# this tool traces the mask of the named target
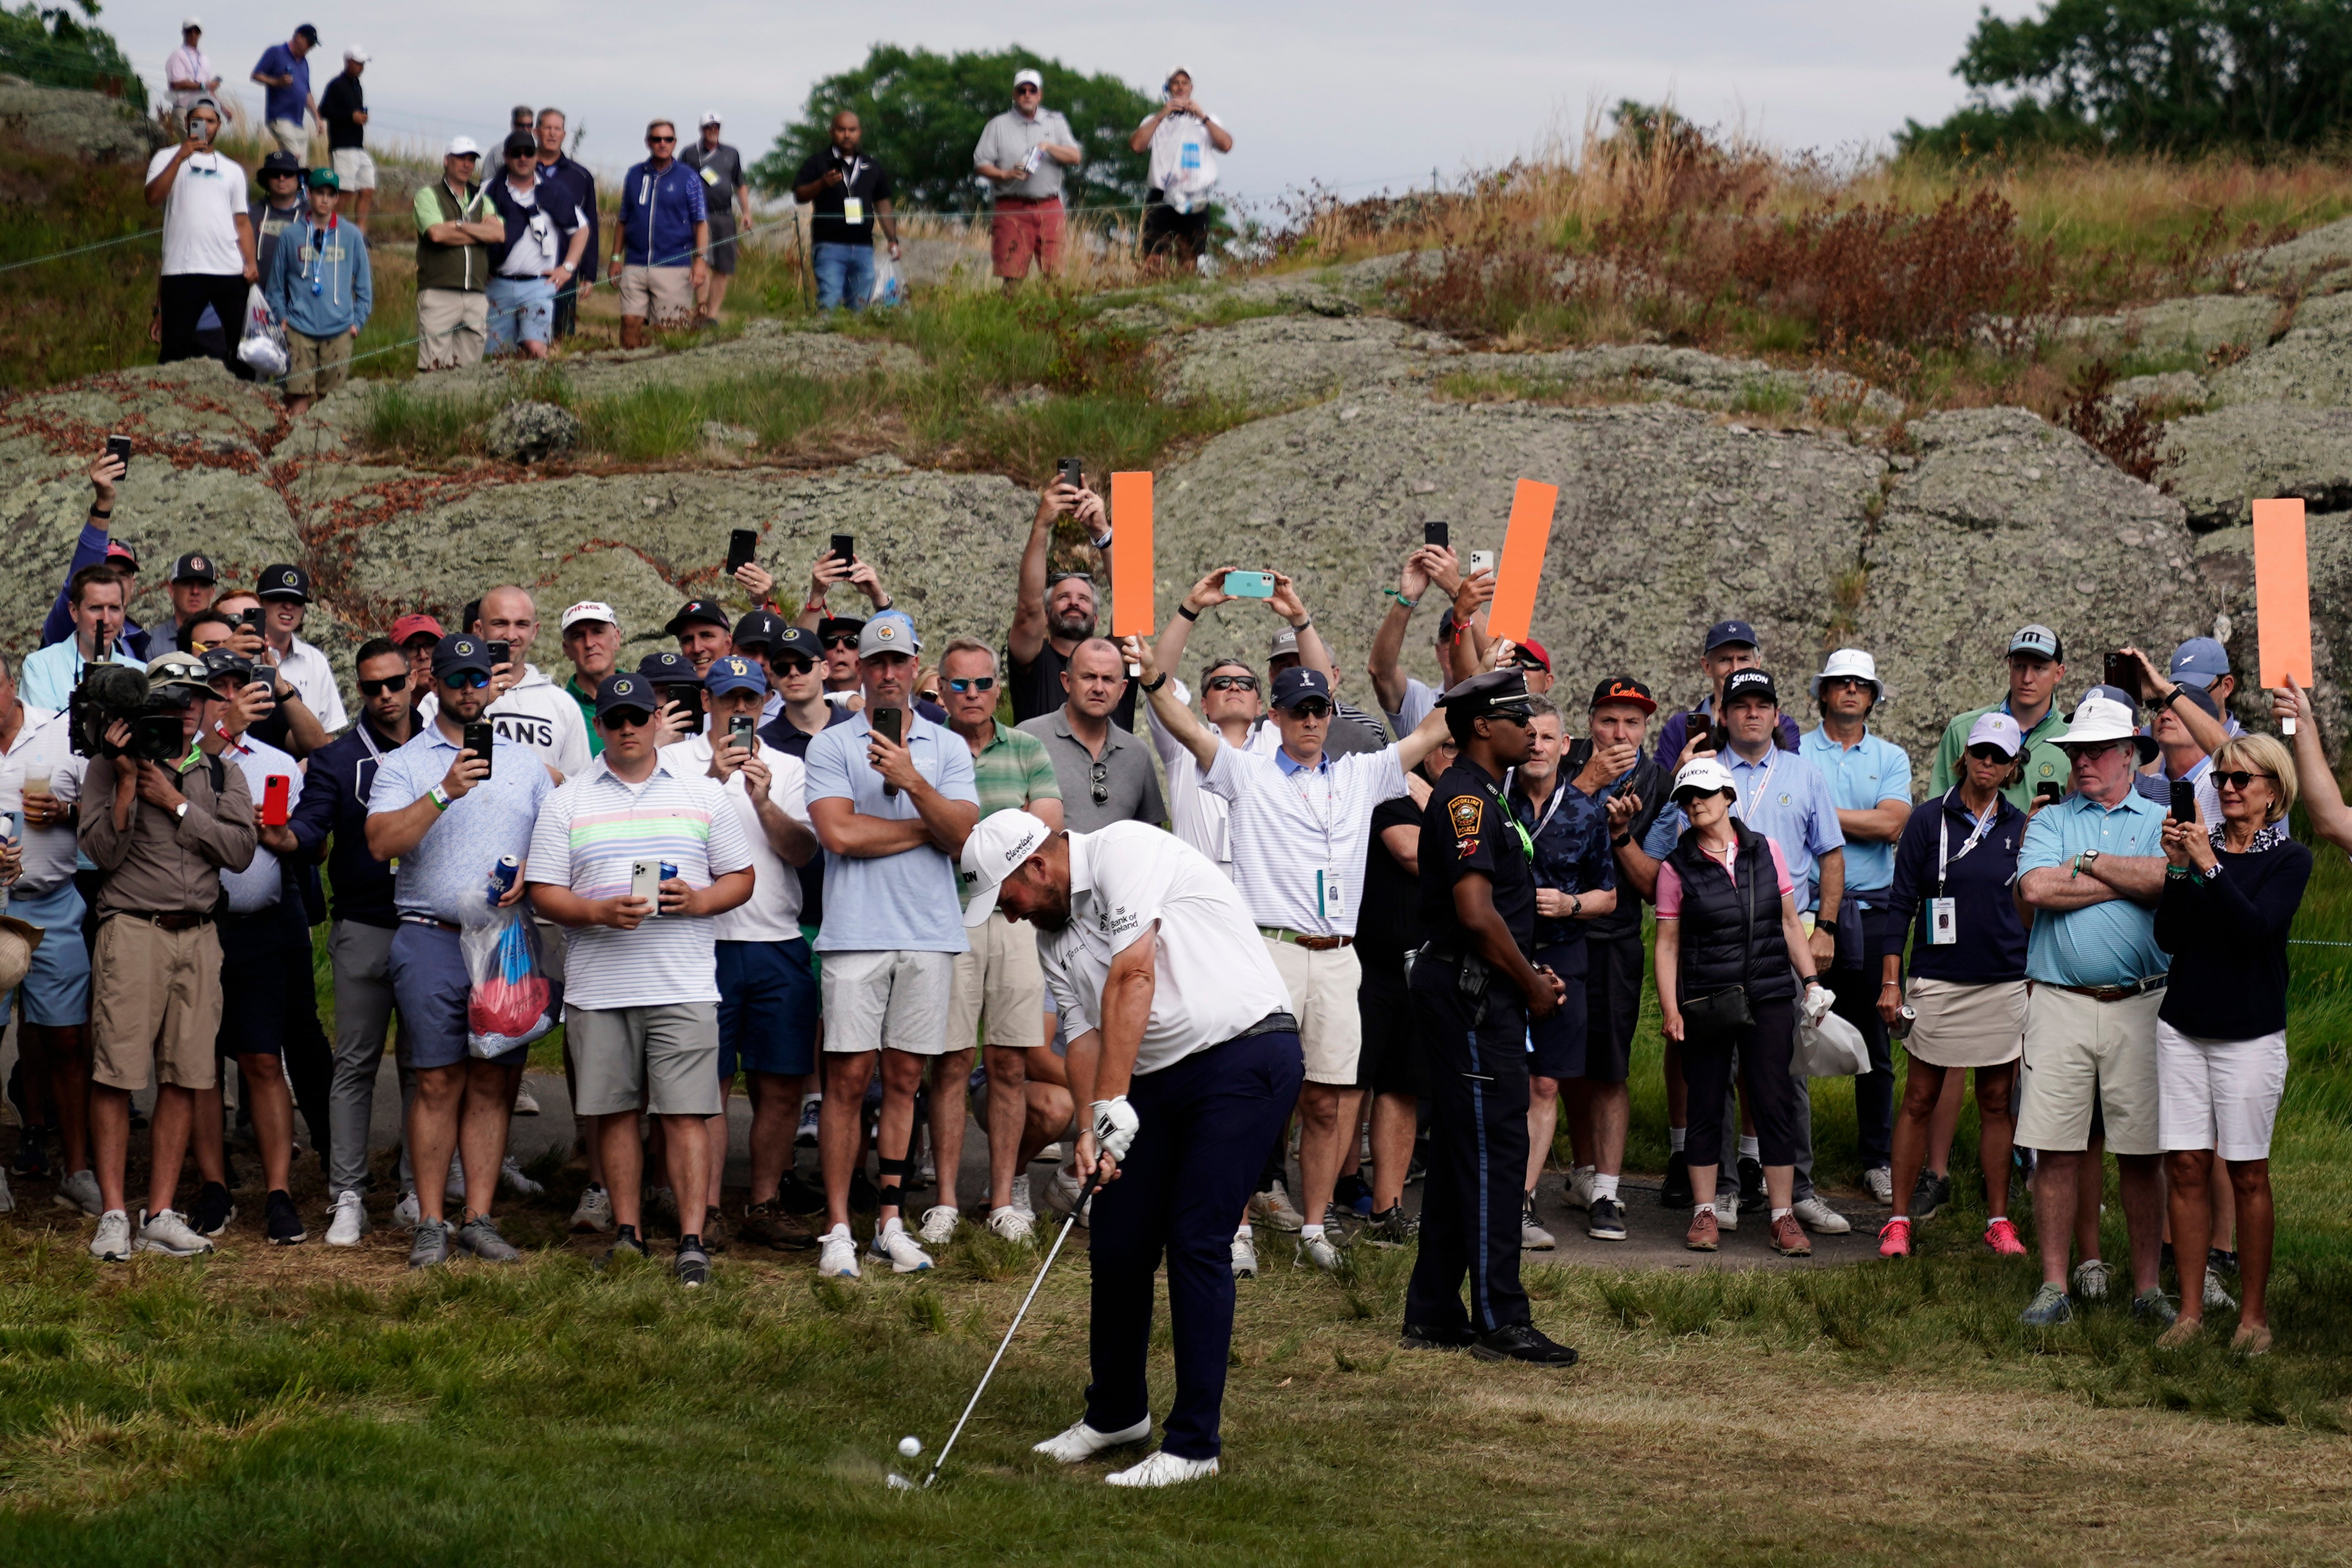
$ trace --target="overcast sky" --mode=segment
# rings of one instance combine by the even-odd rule
[[[642,155],[642,124],[657,113],[690,122],[714,109],[748,160],[767,150],[816,78],[856,65],[876,40],[947,51],[1020,44],[1085,71],[1108,70],[1152,91],[1176,64],[1194,73],[1197,96],[1237,137],[1223,182],[1230,193],[1268,199],[1317,180],[1351,195],[1421,184],[1532,150],[1555,125],[1573,131],[1592,102],[1669,98],[1699,123],[1737,124],[1782,147],[1853,150],[1884,143],[1906,116],[1933,121],[1964,96],[1952,73],[1980,0],[1676,0],[1665,5],[1528,0],[1441,7],[1402,0],[1259,0],[1231,14],[1220,8],[1106,4],[979,16],[982,6],[922,0],[859,7],[704,0],[684,6],[579,0],[551,5],[428,0],[302,10],[277,0],[110,0],[102,16],[155,93],[186,6],[202,16],[215,66],[257,107],[260,89],[246,80],[262,50],[307,18],[321,29],[312,87],[320,90],[352,43],[367,47],[371,132],[422,140],[500,131],[511,103],[560,104],[587,131],[586,161],[616,169]],[[2003,15],[2035,9],[2021,0],[2001,0]]]

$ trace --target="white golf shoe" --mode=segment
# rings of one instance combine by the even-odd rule
[[[357,1191],[346,1189],[337,1195],[331,1221],[325,1239],[328,1246],[351,1247],[357,1246],[369,1227],[361,1196]]]
[[[1078,1463],[1109,1448],[1148,1440],[1151,1429],[1149,1416],[1132,1426],[1116,1432],[1105,1433],[1091,1427],[1083,1418],[1063,1432],[1034,1446],[1033,1450],[1065,1464]]]
[[[1220,1468],[1218,1458],[1189,1459],[1172,1455],[1163,1449],[1155,1451],[1129,1469],[1113,1473],[1105,1478],[1108,1484],[1119,1487],[1159,1488],[1180,1484],[1217,1475]]]
[[[929,1270],[933,1266],[932,1260],[904,1227],[903,1221],[894,1217],[877,1230],[869,1246],[869,1253],[877,1260],[888,1261],[896,1273],[905,1274]]]

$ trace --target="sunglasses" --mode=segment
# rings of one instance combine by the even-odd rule
[[[997,676],[950,678],[947,684],[950,689],[958,694],[986,693],[993,690],[997,685]]]
[[[1872,683],[1861,677],[1853,675],[1840,675],[1824,678],[1822,684],[1826,690],[1857,689],[1871,690]]]
[[[445,679],[443,684],[455,688],[470,690],[486,688],[492,680],[488,674],[476,671],[457,672],[453,677]]]
[[[1331,710],[1328,704],[1318,700],[1311,700],[1295,705],[1287,710],[1294,717],[1307,720],[1319,720],[1328,718]]]
[[[1015,96],[1028,94],[1038,94],[1043,91],[1038,86],[1024,84],[1014,89]]]
[[[1227,674],[1210,677],[1204,684],[1206,689],[1213,691],[1227,690],[1241,690],[1254,692],[1259,689],[1259,680],[1253,674]]]
[[[859,639],[858,633],[836,633],[822,639],[823,646],[828,650],[842,648],[855,648]]]
[[[1676,803],[1686,809],[1693,803],[1724,794],[1723,789],[1718,788],[1705,789],[1690,789],[1678,792],[1675,797]]]
[[[655,145],[674,144],[677,139],[674,136],[647,136],[646,141],[649,145]]]
[[[919,690],[917,694],[919,700],[931,703],[936,706],[940,703],[940,693],[935,689]]]
[[[1532,715],[1523,710],[1512,709],[1496,709],[1482,716],[1505,721],[1521,727],[1530,727],[1532,723]]]
[[[653,722],[652,716],[643,710],[633,708],[620,708],[598,716],[598,725],[609,729],[620,729],[642,727]]]
[[[2273,780],[2276,776],[2268,773],[2242,770],[2234,770],[2226,772],[2215,771],[2211,776],[2218,789],[2226,788],[2242,792],[2255,779]]]
[[[803,658],[785,658],[779,660],[772,661],[772,666],[780,675],[797,676],[811,674],[814,667],[814,662]]]
[[[2013,759],[2013,756],[1995,744],[1987,742],[1969,747],[1965,752],[1969,758],[1985,762],[2007,762]]]
[[[361,679],[356,683],[363,698],[372,698],[386,691],[397,693],[406,690],[409,681],[408,675],[404,673],[395,676],[383,679]]]
[[[1090,768],[1091,796],[1094,802],[1098,805],[1106,803],[1109,796],[1108,781],[1108,767],[1106,762],[1098,760],[1092,763]]]

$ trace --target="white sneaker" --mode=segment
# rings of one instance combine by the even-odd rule
[[[404,1192],[396,1204],[394,1212],[394,1223],[400,1228],[414,1229],[421,1221],[421,1207],[415,1191],[412,1188]]]
[[[1031,1239],[1033,1231],[1033,1218],[1016,1207],[1010,1205],[992,1209],[986,1223],[989,1229],[999,1238],[1010,1241],[1025,1241]]]
[[[1330,1239],[1332,1233],[1327,1229],[1312,1237],[1301,1235],[1293,1267],[1305,1267],[1311,1264],[1327,1271],[1336,1271],[1341,1265],[1341,1255]]]
[[[1044,1206],[1057,1215],[1066,1217],[1070,1215],[1085,1185],[1075,1170],[1057,1166],[1043,1196]],[[1087,1215],[1081,1213],[1079,1222],[1083,1225],[1090,1223]],[[1086,1207],[1089,1211],[1092,1199],[1089,1196]]]
[[[1714,1201],[1719,1231],[1737,1232],[1739,1206],[1736,1182],[1726,1187],[1720,1187]]]
[[[1025,1173],[1013,1183],[1011,1192],[1011,1207],[1019,1213],[1034,1226],[1037,1217],[1034,1193],[1034,1176]]]
[[[820,1111],[823,1097],[820,1092],[803,1095],[801,1104],[799,1120],[794,1140],[796,1147],[812,1148],[818,1146]]]
[[[1069,1158],[1069,1151],[1063,1141],[1056,1141],[1042,1147],[1034,1157],[1035,1162],[1043,1163],[1049,1162],[1058,1166]]]
[[[1537,1221],[1530,1198],[1524,1202],[1521,1221],[1521,1243],[1523,1249],[1549,1250],[1556,1247],[1555,1236]]]
[[[75,1208],[87,1215],[100,1215],[103,1210],[102,1200],[93,1170],[86,1169],[69,1174],[59,1182],[52,1199],[58,1207]]]
[[[2073,1272],[2074,1295],[2085,1301],[2102,1301],[2108,1296],[2112,1271],[2108,1265],[2099,1259],[2086,1259],[2077,1264]]]
[[[133,1245],[135,1250],[157,1252],[185,1259],[215,1251],[213,1243],[192,1229],[176,1211],[166,1209],[148,1219],[140,1228]]]
[[[598,1233],[613,1234],[615,1224],[609,1190],[601,1185],[592,1185],[584,1189],[570,1220],[570,1229],[576,1234]]]
[[[499,1185],[504,1190],[519,1197],[532,1198],[544,1195],[544,1186],[523,1172],[516,1157],[509,1154],[501,1162]]]
[[[856,1244],[846,1224],[835,1226],[823,1239],[819,1267],[820,1275],[841,1277],[855,1280],[860,1278]]]
[[[1129,1427],[1108,1434],[1093,1429],[1084,1419],[1059,1434],[1033,1446],[1033,1450],[1065,1464],[1078,1463],[1099,1452],[1119,1446],[1148,1440],[1151,1429],[1149,1416]]]
[[[362,1199],[358,1192],[347,1189],[338,1194],[325,1239],[328,1246],[351,1247],[358,1245],[368,1227]]]
[[[1235,1279],[1254,1279],[1257,1271],[1257,1262],[1253,1236],[1237,1232],[1231,1242],[1230,1254],[1231,1272]]]
[[[2238,1307],[2238,1302],[2223,1287],[2217,1273],[2209,1268],[2204,1274],[2203,1304],[2209,1310],[2230,1310]]]
[[[1276,1179],[1265,1192],[1253,1193],[1248,1205],[1248,1214],[1253,1224],[1264,1224],[1275,1229],[1292,1232],[1299,1231],[1305,1222],[1303,1215],[1292,1206],[1283,1181]]]
[[[1105,1478],[1108,1484],[1123,1487],[1160,1488],[1212,1477],[1219,1473],[1218,1458],[1187,1459],[1161,1450],[1154,1451],[1130,1469],[1112,1473]]]
[[[1572,1173],[1570,1181],[1566,1187],[1567,1202],[1570,1207],[1583,1211],[1590,1211],[1597,1167],[1579,1167]]]
[[[101,1213],[96,1233],[88,1246],[91,1254],[101,1261],[127,1261],[131,1255],[131,1248],[129,1217],[123,1209],[110,1209]]]
[[[902,1274],[927,1271],[934,1266],[932,1260],[904,1228],[902,1220],[893,1217],[877,1230],[868,1249],[874,1260],[889,1261],[895,1273]]]
[[[513,1115],[534,1116],[541,1113],[541,1107],[526,1079],[519,1080],[517,1092],[512,1110]]]
[[[1891,1206],[1893,1197],[1893,1179],[1890,1166],[1879,1166],[1871,1167],[1864,1172],[1864,1181],[1874,1202],[1878,1204]]]
[[[946,1245],[951,1239],[960,1219],[960,1212],[956,1207],[941,1205],[928,1209],[923,1216],[919,1233],[923,1242],[931,1246]]]
[[[1820,1234],[1844,1234],[1852,1231],[1851,1220],[1832,1207],[1816,1194],[1798,1200],[1793,1207],[1793,1215],[1806,1229]]]

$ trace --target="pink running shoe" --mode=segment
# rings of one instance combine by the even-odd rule
[[[2005,1217],[1998,1217],[1989,1221],[1984,1237],[1985,1243],[1997,1257],[2025,1256],[2026,1250],[2012,1223]]]
[[[1898,1216],[1888,1220],[1880,1230],[1879,1254],[1882,1258],[1892,1259],[1908,1258],[1911,1254],[1911,1220],[1906,1217]]]

